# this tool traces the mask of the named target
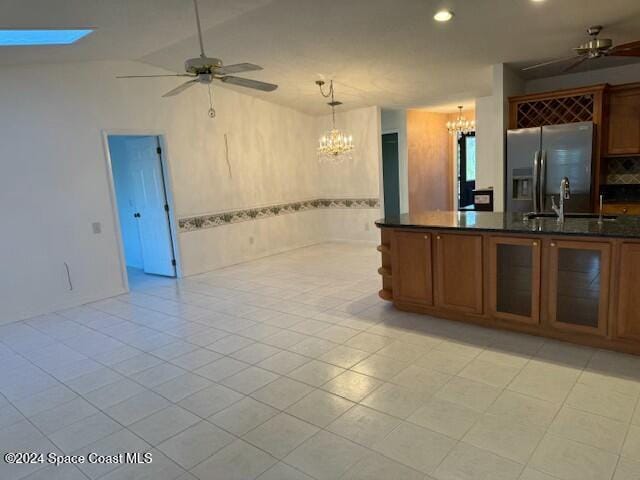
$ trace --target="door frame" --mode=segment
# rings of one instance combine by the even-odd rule
[[[408,213],[409,209],[408,174],[408,155],[407,136],[406,129],[398,128],[381,129],[379,131],[379,187],[381,203],[380,215],[384,215],[384,186],[383,169],[382,146],[382,136],[388,134],[398,134],[398,191],[399,197],[400,213]]]
[[[455,140],[455,150],[454,161],[456,172],[455,171],[454,181],[456,193],[455,205],[458,212],[461,209],[459,196],[463,190],[461,180],[463,169],[465,179],[466,181],[466,167],[467,159],[466,138],[471,137],[476,138],[476,132],[474,131],[466,134],[457,134]],[[475,179],[474,182],[474,189],[477,187]],[[471,204],[473,204],[473,194],[471,197]],[[477,154],[475,160],[477,169]],[[458,158],[460,161],[458,166]],[[464,154],[464,160],[463,157],[463,152]]]
[[[382,186],[381,196],[382,200],[381,204],[383,217],[385,214],[385,208],[384,199],[385,195],[384,186],[384,160],[382,148],[383,138],[386,135],[396,135],[397,144],[397,157],[398,179],[398,205],[399,213],[402,213],[402,200],[401,185],[402,177],[401,179],[400,138],[400,133],[399,129],[391,129],[387,130],[381,131],[380,138],[381,178]]]
[[[121,276],[124,288],[126,292],[130,291],[119,215],[113,173],[112,160],[108,140],[109,136],[144,136],[157,137],[162,151],[160,156],[165,195],[169,207],[168,218],[173,252],[176,264],[175,266],[176,278],[183,278],[181,263],[181,253],[178,235],[179,231],[177,219],[175,215],[175,205],[172,184],[173,177],[171,172],[167,146],[167,135],[164,131],[152,130],[122,129],[103,129],[101,132],[105,157],[107,178],[113,219],[115,227],[114,231],[118,248]]]

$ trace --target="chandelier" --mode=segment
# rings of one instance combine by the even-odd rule
[[[334,100],[334,89],[332,79],[330,82],[329,89],[326,95],[323,88],[325,82],[321,80],[314,82],[319,86],[322,96],[326,98],[331,97],[331,102],[328,103],[332,110],[332,129],[324,134],[319,140],[318,153],[319,161],[323,163],[339,163],[345,160],[351,160],[354,148],[352,135],[343,132],[336,128],[335,115],[335,107],[343,103]]]
[[[450,134],[466,134],[475,131],[475,120],[467,120],[462,114],[463,106],[458,106],[459,111],[457,119],[446,123],[447,128]]]

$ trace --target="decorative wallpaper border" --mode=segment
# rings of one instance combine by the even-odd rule
[[[310,210],[335,208],[342,209],[371,209],[380,207],[380,202],[378,198],[361,198],[357,199],[319,199],[282,204],[278,204],[262,207],[188,217],[180,218],[178,222],[180,232],[189,232],[236,223]]]

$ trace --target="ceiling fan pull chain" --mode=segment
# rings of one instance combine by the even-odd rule
[[[213,99],[211,86],[209,83],[208,87],[209,101],[210,107],[208,111],[208,115],[211,119],[216,117],[216,112],[213,106]]]

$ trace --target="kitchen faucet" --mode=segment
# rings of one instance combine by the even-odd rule
[[[560,205],[558,206],[555,201],[555,197],[552,196],[552,208],[554,212],[558,215],[558,222],[562,224],[565,219],[564,204],[564,200],[570,199],[570,183],[568,177],[564,176],[562,179],[560,185],[560,193],[559,197]]]

